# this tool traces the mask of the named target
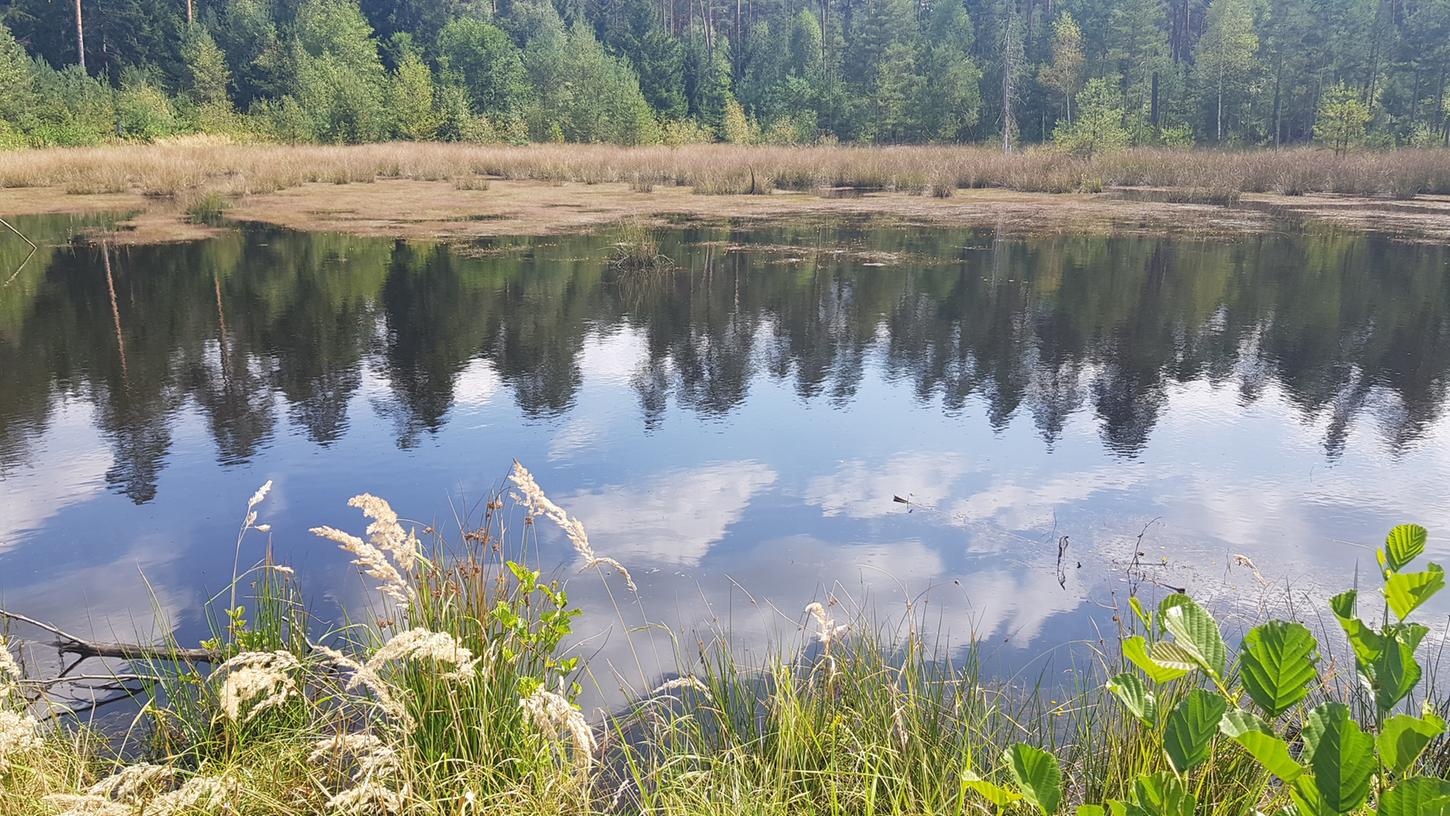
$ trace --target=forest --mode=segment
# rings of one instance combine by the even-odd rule
[[[1046,141],[1080,153],[1140,145],[1268,146],[1312,142],[1348,147],[1440,146],[1450,140],[1450,0],[702,0],[5,0],[0,18],[0,147],[80,145],[201,133],[258,141],[356,143],[398,139],[485,142],[732,143],[990,143],[1005,150]]]

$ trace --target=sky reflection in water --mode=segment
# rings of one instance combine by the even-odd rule
[[[973,633],[987,642],[990,665],[1015,671],[1055,646],[1111,630],[1110,613],[1140,532],[1151,578],[1243,610],[1283,600],[1285,583],[1316,598],[1347,584],[1391,524],[1412,519],[1430,527],[1432,555],[1445,556],[1450,518],[1450,446],[1443,412],[1450,357],[1450,250],[1345,234],[1218,239],[1071,236],[1021,239],[980,231],[872,227],[852,222],[676,228],[662,232],[662,251],[680,264],[673,276],[625,278],[607,269],[613,234],[505,241],[461,253],[435,246],[251,228],[198,244],[113,250],[110,286],[98,250],[66,239],[83,221],[49,218],[19,225],[51,243],[0,291],[0,596],[6,606],[99,637],[154,637],[158,611],[191,640],[205,634],[202,605],[230,576],[232,539],[247,496],[267,478],[277,485],[263,508],[278,558],[296,566],[321,615],[366,598],[344,555],[305,531],[318,523],[361,529],[344,500],[363,490],[386,497],[406,516],[447,527],[499,484],[514,456],[526,462],[552,496],[586,523],[596,548],[631,566],[645,611],[682,632],[716,620],[748,648],[792,628],[806,602],[833,590],[847,606],[871,600],[888,616],[914,597],[924,618],[959,642]],[[629,663],[599,579],[573,579],[588,648]],[[569,569],[572,553],[555,537],[544,538],[544,566]],[[1057,540],[1069,536],[1064,586],[1058,584]],[[1231,560],[1240,553],[1255,562],[1271,589]],[[5,277],[23,256],[0,244]]]

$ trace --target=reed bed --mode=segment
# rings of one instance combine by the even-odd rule
[[[266,557],[221,589],[210,671],[161,657],[131,668],[155,679],[138,697],[141,713],[121,737],[36,721],[52,686],[26,677],[10,655],[16,643],[0,641],[0,811],[10,816],[178,816],[215,813],[275,815],[334,814],[983,814],[1001,811],[967,788],[965,779],[1003,777],[1004,747],[1027,740],[1059,756],[1068,804],[1126,796],[1138,775],[1168,768],[1161,740],[1103,690],[1103,679],[1124,668],[1122,657],[1089,647],[1072,675],[1078,688],[1054,700],[1035,683],[985,680],[971,647],[962,652],[925,638],[911,610],[882,617],[828,597],[802,605],[800,639],[778,644],[760,661],[746,664],[723,630],[686,647],[676,638],[677,671],[632,691],[628,705],[590,717],[574,702],[583,684],[619,673],[583,662],[567,643],[577,611],[566,595],[573,580],[604,581],[622,632],[638,631],[636,589],[626,566],[593,548],[584,523],[553,502],[528,471],[517,463],[508,483],[455,543],[402,520],[384,499],[364,494],[349,502],[365,516],[365,531],[317,527],[313,533],[347,553],[374,593],[372,608],[356,611],[359,622],[333,631],[311,619],[292,571]],[[1195,781],[1201,813],[1248,815],[1276,798],[1270,777],[1243,751],[1224,740]],[[537,550],[541,528],[572,545],[579,569],[550,579],[515,559]],[[271,530],[264,520],[269,482],[248,501],[236,546],[241,554]],[[1160,705],[1170,708],[1191,691],[1184,683],[1164,690]],[[1124,614],[1122,637],[1134,631],[1133,615]]]
[[[949,196],[955,189],[988,187],[1034,192],[1067,193],[1123,186],[1193,190],[1195,200],[1225,201],[1240,193],[1338,193],[1406,198],[1421,194],[1450,195],[1450,148],[1358,152],[1341,156],[1315,147],[1237,151],[1148,148],[1130,149],[1083,158],[1043,147],[1008,155],[983,146],[749,146],[705,144],[675,146],[545,145],[520,146],[430,143],[391,143],[344,146],[241,144],[206,136],[157,143],[0,152],[0,187],[56,186],[73,193],[135,192],[150,196],[188,198],[209,192],[234,197],[271,192],[313,182],[346,183],[391,178],[453,180],[460,189],[483,189],[488,178],[587,183],[623,183],[640,192],[662,185],[686,186],[701,194],[761,194],[775,190],[808,191],[844,187]]]

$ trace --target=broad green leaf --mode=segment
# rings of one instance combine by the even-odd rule
[[[1152,615],[1145,610],[1142,604],[1136,596],[1131,596],[1129,600],[1130,607],[1138,619],[1147,627],[1151,629],[1153,621]]]
[[[1077,807],[1075,811],[1076,816],[1107,816],[1107,811],[1103,805],[1085,804]]]
[[[1193,653],[1174,642],[1165,640],[1161,640],[1152,644],[1148,654],[1154,662],[1163,667],[1186,674],[1198,670],[1200,666],[1197,658]]]
[[[967,771],[963,783],[964,787],[976,793],[998,808],[1002,808],[1022,800],[1022,796],[1016,792],[976,776],[973,772]]]
[[[1330,601],[1331,608],[1347,636],[1359,662],[1363,664],[1371,664],[1384,649],[1384,638],[1358,618],[1355,611],[1357,596],[1357,591],[1350,590],[1335,596]]]
[[[1429,777],[1412,777],[1401,781],[1381,796],[1377,811],[1378,816],[1450,816],[1450,781]]]
[[[1423,671],[1414,656],[1414,644],[1418,644],[1420,635],[1417,631],[1408,629],[1387,640],[1385,647],[1372,666],[1372,681],[1377,706],[1383,711],[1389,712],[1418,685]]]
[[[1164,771],[1153,774],[1139,776],[1134,784],[1135,797],[1139,812],[1157,816],[1193,816],[1195,805],[1195,798],[1188,793],[1181,779],[1169,772]]]
[[[1107,803],[1108,809],[1111,816],[1127,816],[1127,805],[1123,801],[1117,800],[1109,800]]]
[[[1421,718],[1403,714],[1390,717],[1383,724],[1375,741],[1382,761],[1393,773],[1401,774],[1408,770],[1429,743],[1444,732],[1446,726],[1444,720],[1428,709]]]
[[[1445,586],[1444,570],[1438,564],[1430,563],[1425,571],[1413,573],[1394,573],[1386,578],[1384,591],[1387,602],[1400,621],[1404,621],[1413,611]]]
[[[1402,524],[1393,528],[1387,536],[1383,557],[1385,564],[1390,570],[1397,572],[1404,568],[1415,558],[1424,552],[1428,534],[1424,527],[1414,524]]]
[[[1267,770],[1285,782],[1292,782],[1304,773],[1304,769],[1293,757],[1286,742],[1272,733],[1267,725],[1254,714],[1231,707],[1225,714],[1220,724],[1220,731],[1240,745]]]
[[[1211,754],[1213,739],[1219,731],[1220,723],[1227,708],[1227,701],[1219,694],[1202,689],[1194,689],[1168,716],[1164,734],[1164,748],[1173,767],[1181,774],[1203,763]]]
[[[1138,675],[1131,672],[1124,672],[1108,680],[1106,687],[1121,701],[1134,717],[1150,727],[1157,727],[1157,712],[1155,698]]]
[[[1200,667],[1217,678],[1223,676],[1227,659],[1227,648],[1218,625],[1211,615],[1185,594],[1175,593],[1165,598],[1160,605],[1159,614],[1161,625],[1174,636],[1176,645],[1191,653]]]
[[[1187,673],[1188,669],[1163,665],[1150,657],[1146,640],[1141,636],[1135,636],[1123,640],[1121,647],[1124,656],[1156,683],[1166,682],[1181,677]]]
[[[1352,719],[1348,707],[1340,703],[1327,703],[1316,708],[1309,715],[1303,730],[1304,753],[1314,774],[1315,785],[1326,807],[1338,813],[1345,813],[1363,804],[1369,796],[1370,783],[1376,764],[1374,740]]]
[[[1302,700],[1308,694],[1308,684],[1315,678],[1315,665],[1318,659],[1317,643],[1309,630],[1301,624],[1279,621],[1272,621],[1253,629],[1245,636],[1240,655],[1241,681],[1249,695],[1269,717],[1277,717]]]
[[[1332,816],[1335,812],[1328,808],[1317,788],[1316,782],[1311,774],[1306,773],[1298,778],[1289,789],[1291,799],[1299,816]]]
[[[1061,802],[1061,780],[1060,771],[1056,757],[1046,751],[1027,744],[1018,743],[1007,749],[1003,756],[1019,787],[1024,799],[1048,816],[1057,812]]]

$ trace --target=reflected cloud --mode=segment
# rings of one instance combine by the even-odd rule
[[[844,516],[857,519],[885,517],[900,511],[900,506],[892,501],[894,496],[906,497],[919,504],[934,507],[950,497],[953,484],[969,470],[965,457],[956,453],[901,453],[876,467],[861,459],[850,460],[839,465],[834,473],[812,479],[805,489],[805,500],[820,507],[824,516]]]
[[[108,447],[99,443],[94,428],[94,408],[73,400],[60,404],[44,434],[35,447],[36,455],[44,467],[19,467],[0,481],[5,499],[0,502],[0,554],[13,548],[30,532],[41,529],[46,521],[61,514],[69,507],[91,499],[104,491],[106,475],[114,460]]]
[[[585,522],[596,549],[624,560],[631,556],[661,563],[696,564],[707,554],[711,546],[723,538],[728,527],[742,515],[754,495],[772,486],[778,478],[774,470],[760,462],[740,461],[666,472],[637,484],[614,485],[561,498],[559,503]]]
[[[951,504],[949,510],[951,515],[967,523],[989,522],[1009,530],[1028,530],[1051,526],[1056,512],[1066,506],[1092,498],[1101,492],[1125,490],[1141,483],[1140,467],[1125,463],[1076,473],[1060,474],[1041,481],[1017,479],[995,483],[986,489]]]

